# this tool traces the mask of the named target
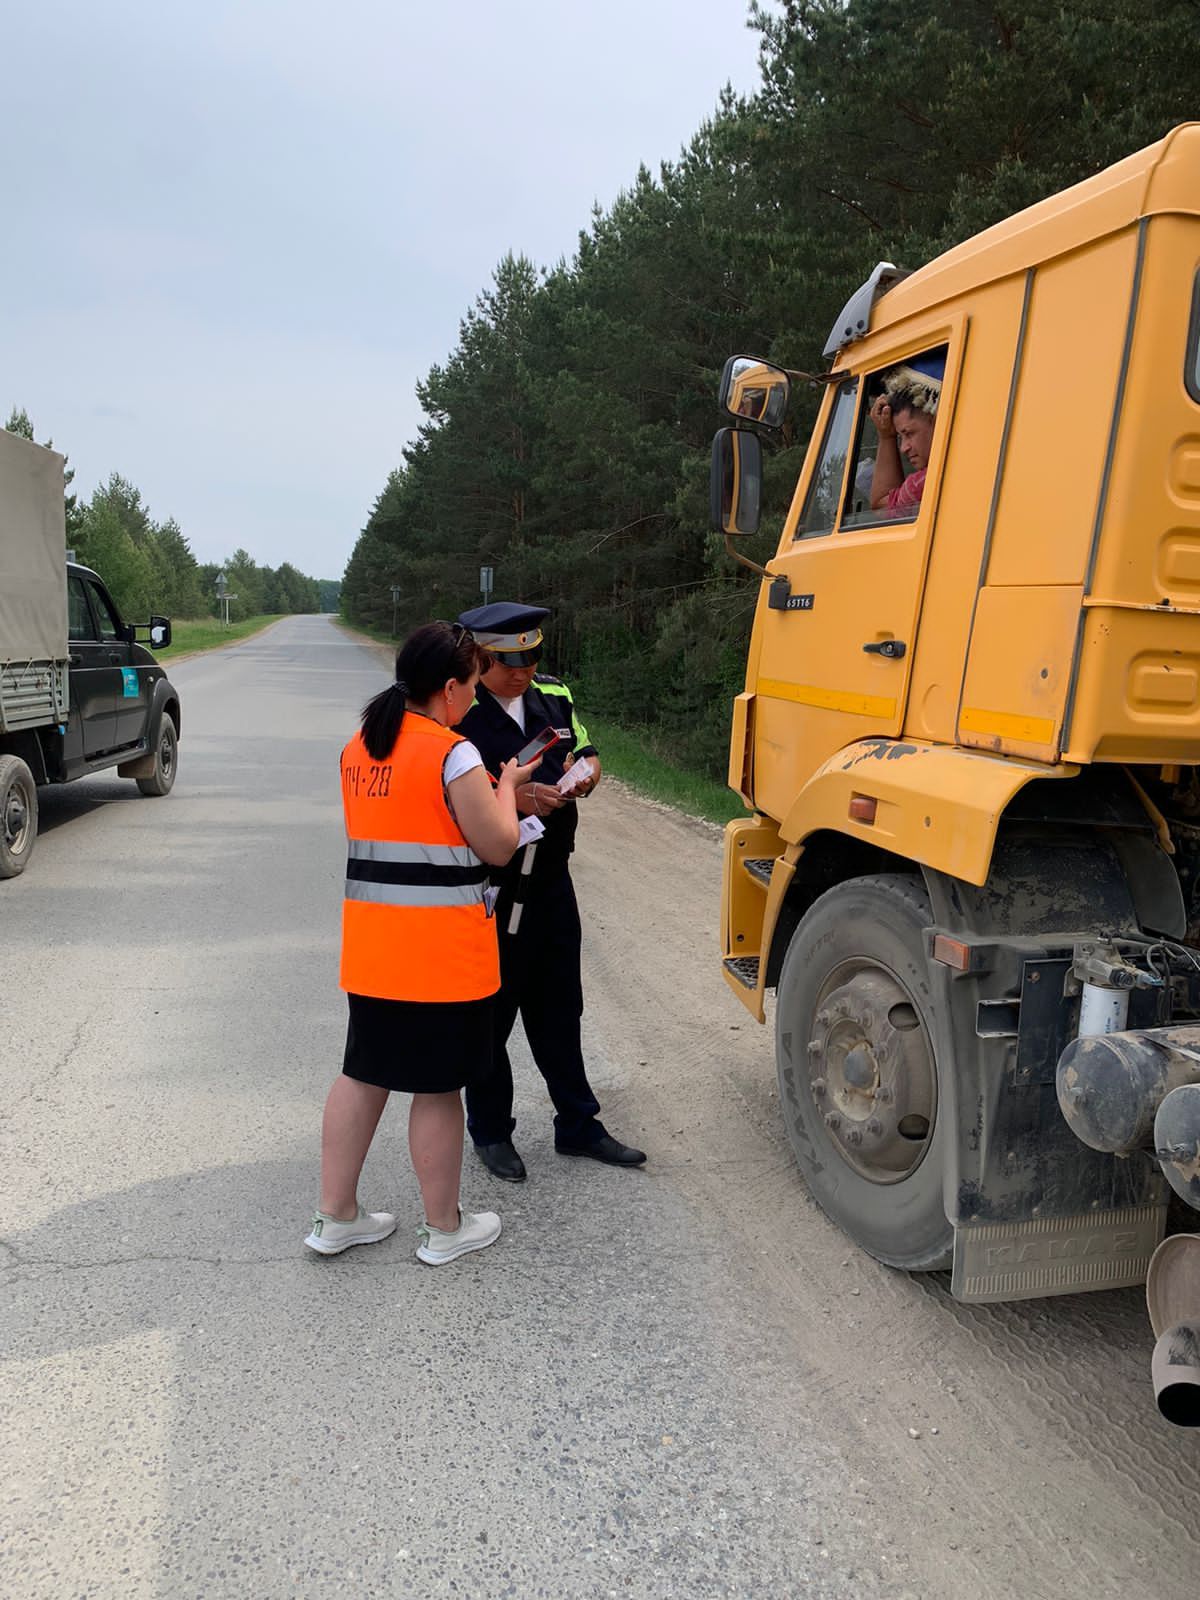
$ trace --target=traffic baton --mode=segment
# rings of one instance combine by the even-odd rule
[[[507,929],[508,934],[515,935],[519,926],[523,904],[523,899],[519,899],[514,896],[514,901],[511,911]],[[536,840],[526,846],[519,876],[521,880],[529,877],[532,867],[533,859],[537,846]]]

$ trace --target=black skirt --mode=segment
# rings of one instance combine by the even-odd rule
[[[458,1091],[491,1073],[493,1057],[493,996],[478,1000],[453,1002],[417,1002],[368,997],[348,993],[349,1020],[343,1072],[354,1079],[392,1091],[412,1093],[443,1093]]]

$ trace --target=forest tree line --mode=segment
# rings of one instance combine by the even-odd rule
[[[758,580],[731,562],[708,526],[708,463],[720,370],[729,354],[747,351],[800,371],[819,372],[824,341],[843,302],[880,259],[915,268],[969,235],[1145,146],[1199,111],[1200,43],[1193,0],[1130,8],[1116,0],[793,0],[750,7],[749,24],[759,32],[761,84],[751,97],[726,94],[677,160],[640,172],[609,210],[596,209],[572,259],[541,269],[517,252],[505,257],[461,325],[456,349],[417,386],[425,421],[380,492],[346,569],[341,600],[349,620],[390,628],[393,584],[400,586],[399,629],[479,603],[479,565],[495,568],[495,596],[552,607],[547,664],[570,678],[584,712],[651,729],[659,749],[685,764],[723,776],[731,697],[740,690]],[[750,555],[769,556],[802,461],[820,391],[802,385],[781,441],[767,459],[767,524]]]
[[[336,581],[311,579],[287,562],[274,569],[260,565],[241,547],[224,563],[198,563],[176,519],[154,520],[137,487],[114,471],[83,504],[72,490],[74,471],[67,465],[66,542],[76,561],[101,574],[124,619],[144,620],[154,613],[181,620],[219,615],[216,581],[220,571],[226,576],[231,618],[337,610],[340,586]],[[34,441],[34,426],[24,409],[14,408],[5,426],[8,431]]]

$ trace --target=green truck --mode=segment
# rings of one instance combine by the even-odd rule
[[[124,623],[100,575],[67,559],[64,507],[64,460],[61,454],[0,430],[0,879],[16,877],[29,864],[38,831],[38,787],[65,782],[112,767],[136,782],[143,795],[168,794],[176,776],[181,720],[179,695],[145,644],[161,650],[171,643],[170,621],[156,615],[144,626]]]

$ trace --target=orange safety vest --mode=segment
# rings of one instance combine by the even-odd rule
[[[469,1001],[496,993],[500,980],[497,935],[484,903],[487,868],[467,843],[450,810],[443,785],[444,761],[461,736],[431,719],[411,711],[405,714],[396,744],[387,761],[372,760],[359,733],[349,741],[341,755],[342,789],[348,844],[340,983],[346,991],[376,998],[430,1002]]]

